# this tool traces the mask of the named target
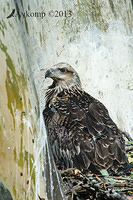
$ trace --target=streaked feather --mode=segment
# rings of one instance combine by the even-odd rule
[[[122,133],[117,126],[110,117],[108,111],[104,105],[100,102],[87,93],[82,89],[79,77],[76,71],[69,65],[65,63],[59,63],[53,67],[45,74],[54,80],[53,84],[48,88],[46,95],[46,106],[43,114],[51,147],[52,152],[56,163],[59,163],[61,169],[64,169],[72,167],[76,167],[81,170],[89,169],[95,172],[103,169],[107,169],[109,174],[119,173],[117,174],[126,173],[130,170],[130,166],[127,158],[125,152],[125,145]]]

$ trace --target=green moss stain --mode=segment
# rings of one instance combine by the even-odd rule
[[[35,170],[34,161],[34,157],[30,152],[29,154],[26,150],[25,153],[25,159],[27,163],[27,171],[29,167],[30,172],[31,180],[35,187]]]
[[[0,24],[0,30],[2,33],[4,37],[5,35],[4,31],[1,26],[1,21]]]
[[[109,0],[109,2],[111,9],[114,14],[115,18],[117,15],[115,11],[114,2],[111,0]]]
[[[12,71],[7,70],[7,74],[6,87],[8,96],[8,100],[10,97],[11,102],[10,105],[7,106],[11,109],[11,114],[12,112],[11,103],[15,104],[13,103],[16,103],[16,107],[17,109],[21,109],[22,111],[22,101],[20,100],[19,87],[17,81],[16,76],[15,72],[16,73],[13,69]],[[13,66],[11,61],[10,59],[8,60],[7,58],[7,65],[10,66],[12,65]]]
[[[28,33],[28,25],[25,14],[23,17],[25,25],[26,32]],[[20,0],[20,1],[22,8],[23,11],[22,12],[26,12],[25,11],[23,3],[23,0]],[[21,13],[21,11],[20,12],[19,7],[17,3],[16,2],[16,6],[18,13]],[[28,8],[29,10],[29,5]],[[20,18],[19,17],[19,19],[20,19]]]
[[[25,27],[27,34],[28,32],[28,24],[26,18],[27,17],[24,17]]]
[[[21,147],[22,149],[18,156],[17,158],[17,156],[16,147],[14,150],[14,159],[20,168],[23,169],[24,167],[25,166],[26,166],[27,172],[27,174],[28,172],[31,178],[31,180],[35,186],[35,169],[34,162],[34,158],[33,154],[29,153],[28,151],[24,150],[24,148],[22,142],[23,142],[21,139]]]
[[[3,35],[5,38],[5,35],[4,30],[7,29],[6,25],[3,19],[2,21],[1,19],[0,24],[0,33],[1,31]]]
[[[105,5],[100,4],[99,2],[95,1],[94,5],[92,2],[91,8],[92,8],[90,13],[91,15],[90,14],[92,21],[93,22],[94,22],[97,27],[101,30],[103,31],[107,31],[108,27],[108,23],[106,21],[103,17],[102,10],[104,6]]]
[[[0,39],[0,48],[4,53],[6,57],[6,76],[5,87],[7,95],[7,104],[9,111],[11,114],[14,124],[14,128],[12,131],[14,135],[15,131],[17,135],[18,134],[16,138],[16,147],[14,147],[13,152],[13,159],[15,163],[16,168],[22,172],[24,177],[21,181],[20,185],[22,185],[21,190],[22,190],[26,193],[27,192],[25,187],[26,183],[25,182],[23,186],[23,181],[31,180],[31,196],[34,196],[35,183],[36,179],[35,173],[35,167],[34,163],[35,161],[34,156],[33,154],[28,152],[30,147],[28,146],[29,141],[27,141],[25,145],[24,143],[26,135],[31,133],[31,134],[35,132],[36,134],[36,129],[33,125],[33,131],[29,130],[27,134],[27,131],[26,126],[23,121],[23,119],[27,114],[31,107],[31,103],[29,99],[28,99],[26,95],[28,79],[27,82],[25,79],[24,72],[20,70],[19,75],[16,70],[17,68],[8,52],[8,47],[4,45],[2,41]],[[19,194],[18,195],[18,190],[16,184],[17,183],[13,183],[12,190],[13,194],[16,199]],[[19,127],[18,126],[18,124],[16,124],[15,113],[16,109],[20,114],[20,119],[19,117],[20,122]],[[19,64],[21,67],[22,63],[22,58],[20,55],[19,60]],[[0,128],[0,132],[3,131],[4,126],[1,123]],[[0,142],[1,150],[3,141],[2,140],[1,141],[2,137],[0,134]],[[5,157],[4,153],[0,151],[0,156],[4,158]],[[34,118],[31,116],[29,120],[34,122]],[[35,108],[35,113],[38,114],[38,108]],[[19,130],[17,134],[17,129],[15,130],[17,126]],[[26,129],[26,133],[24,132]],[[32,142],[31,140],[31,144],[33,144]],[[27,197],[24,199],[28,199]],[[29,152],[32,152],[32,148],[31,151]]]
[[[28,11],[30,11],[30,6],[28,4]]]
[[[26,151],[25,152],[25,159],[27,167],[27,171],[30,170],[31,181],[32,181],[35,186],[35,174],[34,161],[34,156],[30,153]]]
[[[4,6],[3,10],[4,14],[6,12],[5,8]]]
[[[35,187],[36,178],[35,180],[35,168],[33,168],[31,176],[31,180],[33,183]],[[34,195],[34,190],[33,193]]]
[[[71,41],[75,40],[75,37],[78,37],[78,33],[80,33],[80,31],[84,29],[85,30],[88,26],[92,26],[92,24],[95,24],[99,29],[103,31],[107,31],[108,27],[108,23],[107,23],[105,18],[103,17],[102,10],[104,6],[103,4],[97,1],[88,1],[84,0],[82,1],[78,0],[80,1],[73,1],[73,3],[71,1],[70,4],[74,4],[72,6],[72,8],[69,8],[68,6],[68,11],[71,9],[72,13],[72,16],[70,17],[66,17],[64,23],[63,29],[65,29],[66,34],[70,35],[74,35],[74,37],[70,39],[73,40]],[[65,4],[64,6],[66,6]]]
[[[21,0],[21,4],[24,11],[23,1]]]
[[[34,159],[32,154],[29,154],[29,158],[30,168],[30,175],[31,175],[34,169],[33,170]]]
[[[23,109],[23,103],[25,99],[23,100],[22,101],[21,95],[24,94],[25,86],[26,88],[26,83],[25,78],[23,73],[21,71],[20,75],[17,74],[15,68],[15,66],[11,58],[7,52],[7,48],[0,40],[0,46],[1,50],[5,53],[6,57],[7,71],[7,76],[5,86],[6,84],[6,88],[8,100],[8,107],[13,118],[14,124],[14,128],[15,126],[15,121],[14,114],[14,110],[18,109],[21,110]],[[25,98],[24,96],[23,98]]]
[[[14,160],[16,163],[17,157],[16,146],[13,151],[14,156]]]
[[[25,158],[27,169],[28,172],[29,160],[29,154],[26,150],[25,152]]]
[[[1,122],[0,127],[0,149],[4,148],[3,147],[3,122],[0,118],[0,124]]]
[[[24,158],[23,147],[24,149],[23,144],[23,138],[21,137],[20,152],[19,150],[20,154],[19,152],[19,157],[17,161],[19,167],[23,168],[24,166]]]
[[[17,191],[16,193],[16,185],[13,185],[13,193],[16,198]]]
[[[40,40],[41,45],[43,40],[42,39],[42,35],[40,31],[39,35],[40,39]]]
[[[29,168],[30,170],[30,176],[33,169],[34,160],[34,156],[30,153],[26,151],[25,152],[25,160],[27,164],[27,172]]]
[[[23,118],[23,113],[21,113],[21,121],[20,128],[20,132],[23,136],[24,131],[24,127]]]
[[[20,152],[19,155],[19,159],[17,161],[19,167],[23,168],[24,166],[24,157],[23,152]]]
[[[20,150],[22,153],[23,149],[23,138],[21,136],[21,141]]]
[[[6,181],[7,179],[7,177],[2,174],[4,173],[0,173],[0,178],[1,176],[3,180]]]

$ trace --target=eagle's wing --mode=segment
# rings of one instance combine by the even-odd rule
[[[83,111],[81,110],[77,112],[74,107],[70,107],[69,102],[63,102],[63,106],[61,106],[60,101],[55,105],[50,108],[52,109],[46,108],[43,113],[47,129],[48,135],[55,160],[55,162],[59,164],[62,169],[70,168],[72,167],[76,167],[80,169],[88,168],[90,164],[90,159],[91,161],[94,157],[94,143],[92,137],[88,134],[87,127],[83,125],[80,122],[82,117],[83,120],[85,116],[85,115]],[[87,156],[85,152],[88,152],[88,156]],[[71,115],[75,115],[75,117],[73,116]]]
[[[46,108],[43,113],[53,154],[56,162],[61,163],[62,168],[76,167],[80,169],[87,169],[91,164],[102,169],[104,168],[109,169],[116,171],[119,165],[121,167],[127,165],[128,162],[125,155],[125,149],[124,140],[121,133],[115,124],[110,118],[107,110],[103,104],[96,100],[86,93],[81,96],[65,97],[58,97],[54,99],[51,105],[51,108]]]
[[[125,154],[125,142],[123,138],[122,133],[117,127],[110,117],[107,110],[103,104],[96,100],[95,101],[89,104],[87,115],[87,123],[88,132],[92,134],[95,139],[95,157],[94,162],[95,164],[103,167],[104,168],[109,169],[115,172],[117,171],[121,171],[121,167],[125,172],[127,167],[129,171],[129,164]]]

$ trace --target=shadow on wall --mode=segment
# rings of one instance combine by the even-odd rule
[[[10,192],[9,191],[0,181],[0,200],[13,200],[13,199]]]

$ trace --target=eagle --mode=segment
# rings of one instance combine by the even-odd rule
[[[49,142],[50,146],[55,162],[60,170],[64,170],[70,168],[76,168],[82,171],[90,171],[97,174],[104,169],[111,175],[116,175],[127,174],[130,170],[130,165],[127,158],[125,150],[125,143],[122,132],[113,121],[109,115],[107,108],[99,101],[83,90],[79,76],[72,66],[65,62],[61,62],[53,66],[45,72],[45,78],[51,78],[53,81],[51,85],[47,89],[45,97],[46,101],[45,108],[43,111],[43,115]]]

